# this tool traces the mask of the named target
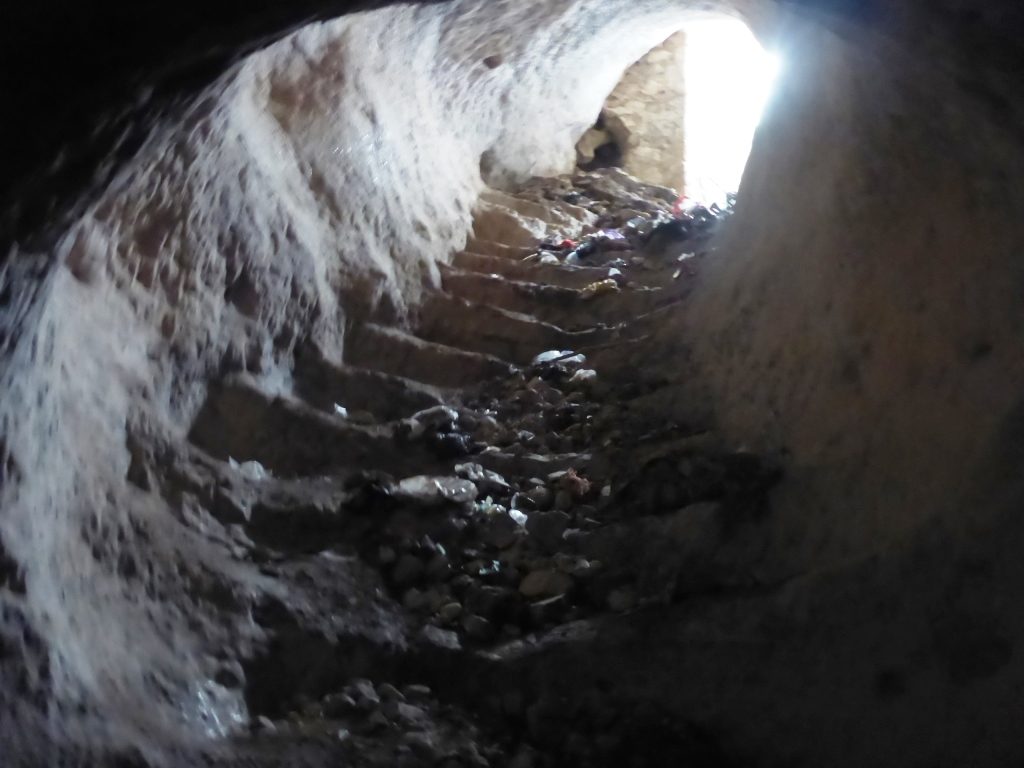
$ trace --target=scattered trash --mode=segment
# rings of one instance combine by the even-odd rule
[[[444,405],[440,405],[418,412],[411,417],[426,427],[440,429],[440,428],[451,429],[458,422],[459,416],[458,411],[451,407]]]
[[[677,217],[682,216],[684,211],[687,206],[687,202],[688,198],[684,195],[680,195],[673,204],[672,209],[673,215]]]
[[[632,245],[623,233],[616,229],[602,229],[597,234],[597,241],[603,251],[613,251],[630,250]]]
[[[654,227],[651,233],[651,238],[656,237],[673,240],[688,239],[691,233],[690,228],[690,221],[687,219],[669,219],[658,224]]]
[[[563,473],[558,477],[558,482],[560,486],[568,491],[575,497],[584,497],[590,492],[591,486],[590,481],[578,474],[575,470],[570,468]]]
[[[579,357],[579,362],[584,362],[586,357],[570,350],[566,351],[550,350],[539,354],[532,360],[531,365],[536,366],[549,363],[574,361]]]
[[[583,259],[597,252],[598,243],[595,239],[589,238],[578,245],[571,253],[579,259]]]
[[[244,477],[253,481],[262,481],[267,479],[272,475],[257,461],[252,460],[239,463],[229,455],[228,460],[230,468],[236,471]]]
[[[348,418],[349,414],[348,409],[336,403],[333,405],[335,415],[336,415],[342,418]]]
[[[442,433],[450,433],[455,431],[459,418],[458,411],[451,407],[442,405],[423,410],[406,419],[401,422],[401,430],[404,435],[412,439],[417,439],[430,432],[435,434]]]

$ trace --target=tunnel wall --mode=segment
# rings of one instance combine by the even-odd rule
[[[775,764],[1007,765],[1023,759],[1014,728],[1024,677],[1020,653],[1024,624],[1015,600],[1024,582],[1018,554],[1024,539],[1021,517],[1020,354],[1022,253],[1021,195],[1016,183],[1024,157],[1007,102],[992,97],[1007,65],[976,52],[967,74],[947,65],[964,52],[952,42],[943,63],[892,39],[893,27],[815,24],[792,17],[779,32],[788,66],[759,133],[741,186],[738,213],[706,262],[688,307],[665,326],[658,345],[693,363],[668,409],[681,413],[701,401],[737,443],[778,458],[787,476],[773,497],[770,519],[741,535],[734,570],[768,588],[762,602],[740,595],[705,606],[666,634],[676,639],[679,667],[670,677],[689,680],[683,711],[697,710],[710,699],[730,702],[708,722],[744,723],[747,759]]]
[[[197,574],[216,574],[246,592],[262,589],[259,576],[229,558],[227,545],[199,532],[189,503],[171,503],[126,482],[135,430],[182,441],[209,380],[244,369],[287,388],[291,353],[306,338],[342,357],[346,323],[381,302],[414,303],[421,277],[463,240],[482,176],[495,183],[568,169],[575,144],[628,64],[686,20],[683,3],[562,3],[466,2],[402,7],[308,27],[235,66],[184,110],[163,122],[50,253],[13,252],[2,271],[0,570],[4,614],[0,698],[5,754],[19,756],[60,737],[99,743],[153,743],[227,734],[243,716],[243,703],[211,682],[210,651],[257,641],[244,615],[215,609],[193,595]],[[785,43],[802,68],[791,70],[755,144],[736,219],[707,266],[690,305],[673,316],[640,357],[680,379],[665,410],[683,412],[698,400],[735,441],[778,455],[788,473],[768,522],[750,533],[742,565],[760,580],[763,591],[710,601],[644,637],[659,672],[647,692],[729,734],[748,757],[783,765],[1003,764],[1020,756],[1015,705],[1024,677],[1016,648],[1024,632],[1013,605],[1019,574],[1018,472],[1019,194],[1011,186],[1023,164],[1015,113],[1001,108],[1013,88],[972,51],[946,50],[954,24],[873,4],[863,25],[845,14],[760,31]],[[909,55],[904,48],[917,21],[927,33]],[[741,9],[760,19],[766,6],[751,3]]]
[[[781,536],[804,537],[807,550],[830,562],[934,524],[962,525],[976,469],[987,462],[1007,416],[1015,410],[1022,372],[1012,339],[1023,309],[1019,297],[1021,229],[1012,213],[1021,203],[1012,181],[1021,169],[1016,135],[1000,123],[978,95],[922,61],[868,36],[856,45],[824,30],[793,24],[784,33],[790,67],[762,126],[741,187],[745,202],[722,246],[727,255],[711,262],[688,321],[707,331],[694,339],[725,422],[745,438],[787,453],[793,474],[793,526],[778,529]],[[813,513],[825,505],[830,511],[827,521]]]

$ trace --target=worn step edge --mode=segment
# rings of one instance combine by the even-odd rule
[[[347,364],[378,371],[442,388],[463,388],[497,376],[506,375],[514,366],[509,362],[495,356],[466,350],[429,340],[400,329],[365,323],[353,336],[346,348]]]

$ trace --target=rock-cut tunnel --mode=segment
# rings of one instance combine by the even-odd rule
[[[5,766],[613,766],[1010,766],[1024,761],[1019,723],[1024,704],[1023,544],[1024,142],[1021,93],[1023,11],[1016,2],[784,0],[455,0],[404,4],[163,2],[121,9],[104,0],[8,6],[2,14],[5,166],[0,276],[0,761]],[[703,223],[672,214],[673,193],[613,170],[574,172],[579,142],[628,68],[688,23],[716,12],[736,16],[788,61],[755,138],[734,211]]]

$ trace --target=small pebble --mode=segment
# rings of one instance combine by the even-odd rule
[[[404,694],[393,685],[390,683],[385,682],[377,686],[378,693],[383,699],[404,700],[405,698]]]
[[[531,571],[520,583],[519,590],[523,596],[529,598],[552,597],[564,594],[570,590],[574,581],[567,574],[551,569]]]
[[[378,694],[371,681],[364,679],[356,679],[348,687],[346,691],[358,704],[371,704],[375,705],[380,703],[380,699]]]
[[[399,719],[408,724],[416,723],[426,717],[426,711],[421,707],[403,702],[397,704]]]
[[[550,550],[554,549],[561,543],[563,534],[567,529],[571,519],[565,512],[559,511],[538,512],[530,516],[526,526],[529,534],[537,540],[541,547]]]
[[[410,747],[412,751],[421,757],[432,760],[437,757],[437,747],[433,739],[430,734],[422,732],[412,732],[403,734],[402,739],[402,743]]]
[[[463,618],[462,623],[463,628],[468,636],[477,640],[486,640],[490,638],[493,633],[493,628],[490,622],[486,619],[482,617],[474,615],[468,615]]]
[[[451,601],[451,596],[447,589],[440,589],[435,587],[429,590],[424,593],[424,605],[432,613],[436,612],[445,604]]]
[[[542,511],[549,509],[553,501],[553,495],[550,489],[543,484],[527,492],[525,495],[532,503],[537,510]]]
[[[480,532],[481,539],[487,544],[498,549],[503,549],[511,545],[516,541],[521,525],[506,512],[497,512],[488,516],[484,523]]]
[[[463,607],[461,603],[457,602],[451,602],[442,606],[438,612],[438,616],[443,623],[451,623],[460,617],[463,611]]]
[[[455,631],[443,629],[435,626],[427,625],[420,630],[420,636],[422,640],[436,647],[452,651],[457,651],[461,649],[461,645],[459,637]]]
[[[403,607],[410,611],[417,611],[421,609],[425,606],[426,602],[423,592],[416,588],[412,588],[405,592],[402,598],[402,603]]]

